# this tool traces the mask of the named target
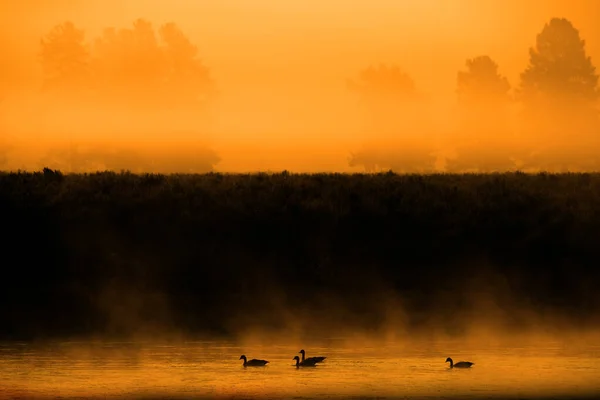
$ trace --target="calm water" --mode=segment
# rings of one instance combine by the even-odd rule
[[[458,395],[479,397],[499,395],[506,396],[537,396],[600,393],[600,346],[592,345],[570,349],[568,344],[562,343],[540,347],[493,347],[460,349],[460,344],[438,343],[409,350],[395,346],[365,347],[350,350],[337,348],[334,341],[326,347],[305,347],[308,356],[328,356],[327,360],[316,368],[296,369],[292,360],[299,350],[298,346],[249,346],[242,348],[232,343],[216,342],[189,342],[178,345],[165,345],[145,343],[57,343],[41,347],[23,343],[0,344],[0,398],[22,399],[43,398],[95,398],[116,399],[160,395],[164,398],[203,398],[210,397],[261,398],[368,397],[427,397],[438,398]],[[240,354],[270,360],[268,367],[243,369]],[[450,369],[444,362],[447,356],[452,356],[455,361],[468,360],[476,363],[470,370]]]

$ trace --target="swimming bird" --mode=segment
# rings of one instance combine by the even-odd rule
[[[452,358],[448,357],[445,362],[449,362],[450,364],[450,368],[470,368],[474,363],[466,361],[461,361],[455,364],[453,362]]]
[[[296,356],[292,359],[296,361],[296,367],[316,367],[316,361],[308,359],[304,360],[305,361],[300,362],[300,358],[297,356]]]
[[[252,359],[248,361],[245,355],[241,355],[243,356],[240,356],[240,360],[244,360],[243,366],[246,367],[248,366],[255,367],[265,366],[270,361],[256,359]]]
[[[326,357],[319,356],[321,357],[313,357],[305,358],[305,350],[303,349],[298,352],[302,354],[302,362],[309,361],[309,360],[314,362],[315,363],[323,362],[326,358]]]

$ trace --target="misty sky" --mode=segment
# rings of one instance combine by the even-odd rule
[[[419,90],[430,99],[436,117],[441,123],[455,98],[456,74],[467,59],[485,53],[497,61],[501,72],[515,85],[528,60],[528,48],[534,44],[536,35],[551,17],[565,17],[571,20],[587,43],[587,50],[595,64],[600,54],[600,32],[595,15],[600,15],[600,2],[591,0],[377,0],[354,2],[339,0],[307,0],[301,1],[255,0],[24,0],[16,2],[4,1],[0,7],[0,45],[4,47],[3,80],[18,85],[34,82],[39,70],[36,61],[39,39],[55,25],[69,19],[86,30],[87,38],[97,37],[105,26],[129,27],[135,18],[146,18],[156,25],[171,21],[175,21],[200,49],[203,60],[209,66],[222,94],[219,106],[218,127],[213,138],[221,153],[267,137],[273,146],[319,141],[321,146],[307,145],[307,150],[324,159],[336,153],[336,162],[324,161],[324,165],[337,165],[351,147],[360,141],[356,120],[351,117],[357,99],[348,93],[345,82],[371,63],[397,63],[413,77]],[[289,160],[290,154],[274,153],[271,156]],[[347,146],[339,146],[340,138]]]

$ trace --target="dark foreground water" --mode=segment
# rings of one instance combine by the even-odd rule
[[[353,349],[332,339],[327,346],[307,347],[307,356],[325,355],[329,358],[316,368],[295,369],[292,359],[300,349],[298,344],[286,346],[268,345],[242,346],[225,342],[188,342],[176,345],[137,342],[113,343],[58,342],[51,344],[4,343],[0,347],[0,399],[73,398],[123,399],[128,398],[290,398],[346,398],[359,396],[363,398],[405,398],[417,397],[438,398],[453,397],[470,398],[497,397],[510,398],[525,397],[582,396],[600,394],[600,343],[549,342],[540,344],[502,346],[492,345],[465,346],[460,343],[441,342],[409,348],[396,344],[376,346],[360,345]],[[242,368],[241,354],[271,361],[266,368]],[[469,370],[450,369],[443,361],[450,355],[455,361],[468,360],[476,364]]]

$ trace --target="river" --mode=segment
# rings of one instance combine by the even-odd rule
[[[363,398],[385,398],[504,397],[570,396],[600,394],[600,344],[570,346],[567,342],[505,346],[470,346],[465,349],[459,342],[431,344],[411,347],[390,344],[377,346],[361,345],[354,348],[336,345],[335,339],[325,345],[305,348],[308,356],[327,356],[326,361],[315,368],[296,368],[292,359],[300,351],[299,345],[241,345],[228,342],[206,341],[170,343],[141,342],[61,342],[40,344],[11,342],[0,344],[0,399],[60,399],[201,398],[345,398],[359,396]],[[270,361],[267,367],[260,368],[242,368],[241,354]],[[469,369],[450,369],[445,360],[450,355],[455,361],[466,360],[476,363]]]

